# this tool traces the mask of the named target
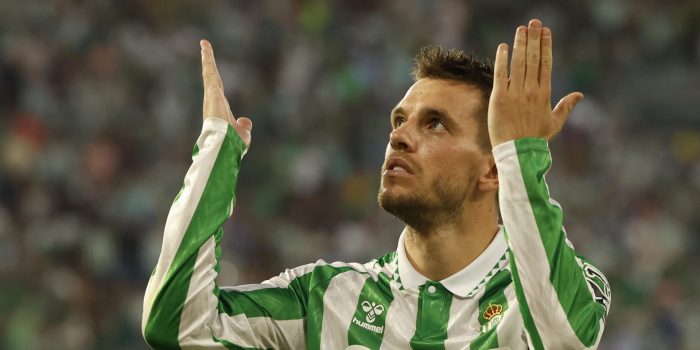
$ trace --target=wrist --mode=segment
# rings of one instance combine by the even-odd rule
[[[494,144],[492,148],[492,153],[499,158],[503,157],[510,154],[521,153],[531,151],[542,151],[549,152],[548,141],[547,139],[539,137],[521,137],[523,138],[514,139],[502,142],[498,144]],[[509,149],[512,151],[504,151]]]

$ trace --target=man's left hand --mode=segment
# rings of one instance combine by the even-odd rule
[[[508,46],[503,43],[498,46],[494,67],[494,82],[488,110],[488,125],[491,142],[493,147],[508,141],[525,137],[537,137],[549,140],[559,132],[575,105],[584,97],[580,92],[571,93],[561,99],[554,109],[551,108],[552,37],[551,30],[543,26],[539,19],[531,19],[527,27],[521,26],[517,28],[514,43],[509,76],[507,64],[508,58]]]

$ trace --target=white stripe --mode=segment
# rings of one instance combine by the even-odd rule
[[[144,329],[148,320],[153,302],[170,267],[199,202],[213,167],[227,131],[228,124],[223,120],[206,119],[203,124],[202,132],[197,141],[199,152],[197,156],[193,158],[193,162],[186,175],[182,192],[171,208],[166,221],[162,248],[154,274],[150,279],[145,293],[142,320],[142,330]]]
[[[410,290],[398,290],[398,283],[391,283],[391,288],[394,298],[389,308],[385,323],[385,331],[380,349],[411,349],[410,340],[416,332],[416,323],[419,291],[415,288]]]
[[[534,322],[545,348],[550,349],[579,349],[584,347],[573,330],[564,311],[561,306],[556,291],[549,280],[550,270],[546,254],[528,197],[517,155],[514,140],[497,146],[493,151],[499,175],[499,198],[503,221],[509,237],[509,246],[513,253],[514,261],[518,271],[524,294]]]
[[[458,350],[469,349],[469,343],[480,335],[480,327],[478,319],[479,313],[479,301],[487,288],[481,288],[474,296],[462,298],[455,296],[453,297],[450,312],[450,317],[448,322],[447,337],[444,344],[446,350]]]
[[[348,271],[337,275],[332,279],[323,297],[323,316],[320,347],[322,349],[345,349],[348,345],[348,332],[354,313],[355,313],[358,300],[365,281],[370,276],[353,271]]]
[[[522,336],[524,329],[524,323],[521,315],[519,311],[519,307],[515,293],[515,288],[513,282],[504,289],[504,293],[508,303],[508,309],[503,318],[498,325],[496,330],[499,346],[508,346],[513,350],[523,350],[527,349],[527,343],[523,341]]]
[[[233,286],[220,287],[220,290],[230,292],[246,292],[259,290],[266,289],[278,288],[278,287],[270,284],[266,284],[262,283],[263,284],[249,284],[245,285]]]
[[[203,341],[211,345],[219,344],[212,341],[210,332],[206,325],[211,324],[218,314],[217,306],[218,301],[214,293],[214,281],[216,277],[216,273],[214,269],[215,261],[215,237],[211,236],[199,249],[180,319],[178,338],[179,346],[188,346],[195,343],[199,344]]]
[[[313,271],[317,266],[323,265],[327,265],[324,260],[320,260],[315,263],[311,263],[300,266],[292,269],[288,269],[284,272],[279,275],[262,282],[264,284],[269,284],[276,287],[283,288],[287,288],[289,284],[293,280],[298,277],[302,276]]]
[[[259,284],[252,284],[233,286],[220,287],[221,290],[229,291],[244,292],[274,288],[288,288],[288,287],[292,280],[311,272],[317,267],[324,266],[330,266],[338,268],[341,267],[347,267],[356,268],[357,265],[340,262],[335,262],[331,264],[326,263],[324,260],[319,260],[315,263],[312,263],[300,266],[292,269],[288,269],[279,275],[262,282]],[[363,268],[360,272],[367,272]]]
[[[264,317],[247,318],[244,314],[230,316],[224,313],[219,314],[217,307],[218,301],[214,292],[215,266],[215,238],[211,237],[199,250],[184,307],[182,312],[178,339],[181,347],[202,347],[218,349],[225,349],[225,347],[213,339],[213,335],[243,347],[270,348],[305,348],[304,319],[290,320],[274,320]]]
[[[313,263],[303,265],[292,269],[288,269],[279,275],[262,282],[264,284],[269,284],[275,287],[282,288],[287,288],[290,282],[296,278],[311,272],[316,268],[322,266],[330,266],[336,268],[349,267],[359,272],[370,272],[363,265],[356,263],[334,262],[330,264],[321,259],[320,259]]]
[[[218,338],[226,340],[243,347],[286,349],[301,349],[306,348],[305,333],[305,319],[281,320],[274,320],[264,317],[257,317],[247,318],[243,313],[235,316],[229,316],[221,313],[214,327],[212,327],[212,331]]]

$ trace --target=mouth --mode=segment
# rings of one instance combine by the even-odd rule
[[[398,177],[406,177],[413,176],[414,174],[412,167],[404,160],[400,158],[396,157],[392,157],[387,160],[385,169],[383,175],[387,176]]]

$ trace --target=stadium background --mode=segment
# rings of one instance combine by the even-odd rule
[[[700,2],[692,0],[660,1],[617,0],[541,2],[491,1],[206,1],[3,1],[0,12],[0,349],[145,349],[139,330],[142,299],[147,280],[158,256],[165,217],[190,161],[190,150],[200,130],[202,94],[198,39],[212,40],[233,112],[254,119],[253,147],[243,163],[234,220],[225,226],[222,284],[259,282],[287,268],[321,259],[363,261],[394,249],[401,226],[375,205],[379,171],[389,131],[388,114],[411,84],[408,72],[418,47],[431,43],[460,48],[491,58],[499,41],[511,43],[515,27],[536,16],[553,29],[555,41],[554,100],[575,89],[587,95],[553,145],[554,165],[548,179],[554,197],[562,203],[569,236],[579,252],[596,261],[612,283],[613,303],[601,349],[700,349],[699,269],[700,197]]]

